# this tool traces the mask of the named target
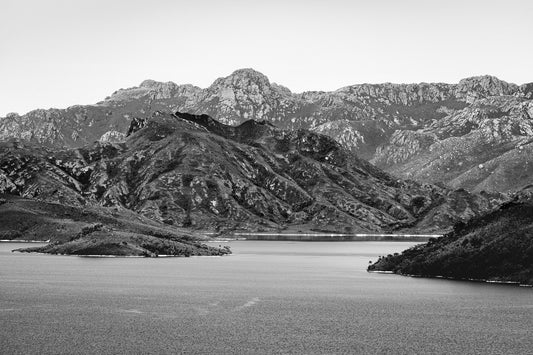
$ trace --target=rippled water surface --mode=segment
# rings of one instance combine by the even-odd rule
[[[414,244],[409,242],[305,242],[238,241],[228,243],[235,254],[228,257],[164,258],[151,259],[131,258],[92,258],[10,253],[21,244],[0,243],[0,353],[202,353],[206,354],[351,353],[428,353],[531,354],[533,347],[533,289],[489,284],[403,277],[394,275],[366,273],[366,266],[379,255],[400,251]]]

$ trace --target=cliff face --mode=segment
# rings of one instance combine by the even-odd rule
[[[476,191],[487,190],[506,191],[518,188],[531,176],[526,156],[532,136],[531,124],[533,115],[533,84],[519,86],[507,83],[491,76],[474,77],[461,80],[458,84],[427,83],[413,84],[369,84],[353,85],[331,92],[308,92],[297,94],[282,86],[270,82],[266,76],[251,69],[240,69],[227,77],[217,79],[207,90],[192,86],[146,80],[138,87],[120,90],[96,105],[76,106],[63,110],[35,110],[23,116],[12,114],[0,119],[0,140],[18,138],[57,148],[81,147],[94,141],[123,142],[132,119],[148,117],[157,110],[169,112],[178,111],[209,115],[226,124],[237,125],[250,119],[267,121],[283,129],[307,129],[330,136],[347,149],[402,178],[409,178],[424,182],[444,181],[456,188],[462,187]]]
[[[505,204],[491,213],[481,217],[474,218],[465,224],[459,224],[455,226],[454,231],[443,237],[409,249],[398,255],[391,255],[381,258],[374,264],[369,267],[369,271],[391,271],[395,273],[430,277],[437,276],[459,279],[470,279],[500,281],[509,281],[533,285],[533,196],[530,192],[525,195],[517,195],[514,201]]]
[[[314,229],[349,232],[358,231],[383,231],[405,229],[431,231],[443,231],[457,220],[465,220],[490,209],[500,200],[498,195],[471,195],[465,191],[453,191],[442,187],[401,181],[358,158],[331,138],[305,130],[282,130],[267,122],[247,121],[238,126],[226,126],[206,115],[156,113],[150,119],[133,119],[127,139],[120,143],[98,142],[90,146],[63,150],[45,149],[32,143],[13,141],[0,144],[0,191],[51,202],[83,206],[120,206],[166,224],[218,231],[241,228],[249,230]]]

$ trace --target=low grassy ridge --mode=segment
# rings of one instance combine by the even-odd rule
[[[160,255],[179,256],[208,255],[224,255],[232,253],[228,248],[211,247],[202,243],[203,237],[198,234],[151,220],[130,211],[118,208],[92,207],[83,208],[32,200],[10,195],[0,195],[0,240],[50,241],[46,246],[26,248],[16,250],[23,252],[37,252],[55,254],[133,256],[155,257]]]

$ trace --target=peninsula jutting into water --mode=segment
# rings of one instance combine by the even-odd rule
[[[225,255],[232,253],[227,247],[219,248],[203,244],[208,238],[182,228],[172,227],[141,216],[125,209],[109,208],[98,206],[82,207],[43,202],[10,195],[0,195],[0,239],[16,241],[20,239],[28,241],[35,240],[39,241],[48,240],[49,244],[42,246],[35,246],[20,248],[16,251],[70,255],[103,255],[156,257],[160,255],[175,256]]]
[[[442,238],[431,240],[426,244],[416,246],[401,253],[380,258],[376,263],[368,267],[368,271],[390,271],[400,274],[433,277],[437,276],[458,279],[466,279],[483,280],[533,285],[533,194],[529,191],[523,191],[513,201],[503,205],[493,212],[482,217],[474,218],[467,223],[456,225],[454,231]]]

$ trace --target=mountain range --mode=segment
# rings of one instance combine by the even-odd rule
[[[14,113],[0,119],[0,139],[17,138],[56,148],[78,148],[94,142],[123,142],[133,119],[148,117],[155,111],[207,114],[228,125],[238,125],[250,119],[269,122],[281,129],[307,129],[330,136],[344,147],[386,171],[404,179],[411,179],[426,183],[442,182],[454,188],[464,188],[470,191],[513,191],[529,183],[533,165],[529,161],[533,147],[533,83],[521,85],[510,84],[491,76],[470,77],[462,80],[457,84],[430,83],[410,84],[361,84],[348,86],[332,92],[306,92],[297,94],[282,86],[271,82],[266,76],[252,69],[240,69],[226,77],[220,78],[207,88],[146,80],[137,87],[119,90],[97,104],[72,106],[66,109],[35,110],[21,116]]]
[[[491,210],[504,198],[499,194],[471,194],[464,190],[454,190],[441,186],[400,180],[358,157],[330,137],[303,129],[295,130],[279,129],[270,122],[249,120],[237,126],[224,125],[209,116],[155,111],[151,117],[132,120],[123,140],[114,143],[101,141],[79,148],[46,148],[34,142],[12,139],[0,144],[0,193],[8,193],[43,201],[81,207],[88,206],[120,207],[164,224],[223,233],[228,230],[265,231],[275,230],[357,232],[410,230],[443,232],[459,221],[463,221]]]

